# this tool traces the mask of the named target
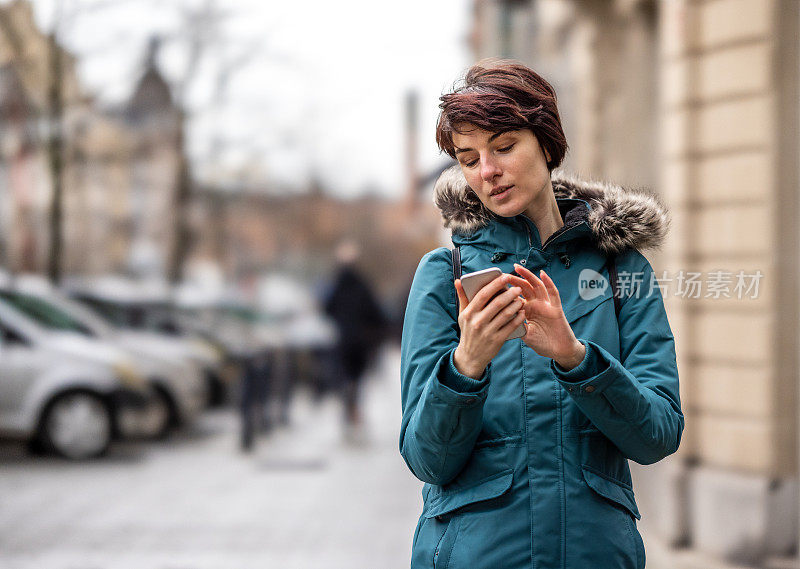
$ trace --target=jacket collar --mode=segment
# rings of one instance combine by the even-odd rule
[[[542,248],[550,244],[587,235],[604,253],[619,253],[627,249],[642,249],[657,248],[662,244],[669,225],[669,215],[666,209],[654,195],[603,182],[585,181],[558,171],[551,172],[551,180],[564,225],[542,245],[534,223],[523,214],[510,218],[500,217],[486,209],[468,186],[458,165],[444,171],[434,186],[434,202],[441,211],[444,227],[452,229],[454,245],[485,243],[517,250],[530,247]]]

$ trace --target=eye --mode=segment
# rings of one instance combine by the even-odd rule
[[[476,159],[469,161],[463,161],[462,164],[463,165],[470,168],[477,164],[478,160]]]
[[[498,148],[498,151],[501,152],[507,152],[511,150],[513,148],[514,144],[515,143],[513,143],[509,145],[504,147]]]

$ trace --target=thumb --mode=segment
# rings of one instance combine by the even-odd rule
[[[469,301],[468,300],[465,292],[461,283],[460,279],[455,279],[454,284],[456,289],[459,305],[459,314],[465,309]]]

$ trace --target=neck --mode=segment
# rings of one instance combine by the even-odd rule
[[[523,213],[534,223],[539,233],[541,243],[544,244],[551,235],[564,225],[552,187],[552,183],[548,180],[547,185],[542,189]]]

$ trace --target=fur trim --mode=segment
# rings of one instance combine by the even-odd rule
[[[598,247],[606,253],[618,253],[630,248],[641,250],[661,247],[670,223],[668,211],[655,195],[639,190],[627,189],[607,182],[585,181],[556,169],[550,176],[556,198],[575,198],[589,202],[591,209],[586,220],[591,229]],[[459,166],[455,165],[445,170],[436,182],[434,188],[434,202],[441,212],[444,226],[457,234],[469,234],[487,225],[493,215],[480,201],[466,182]]]

